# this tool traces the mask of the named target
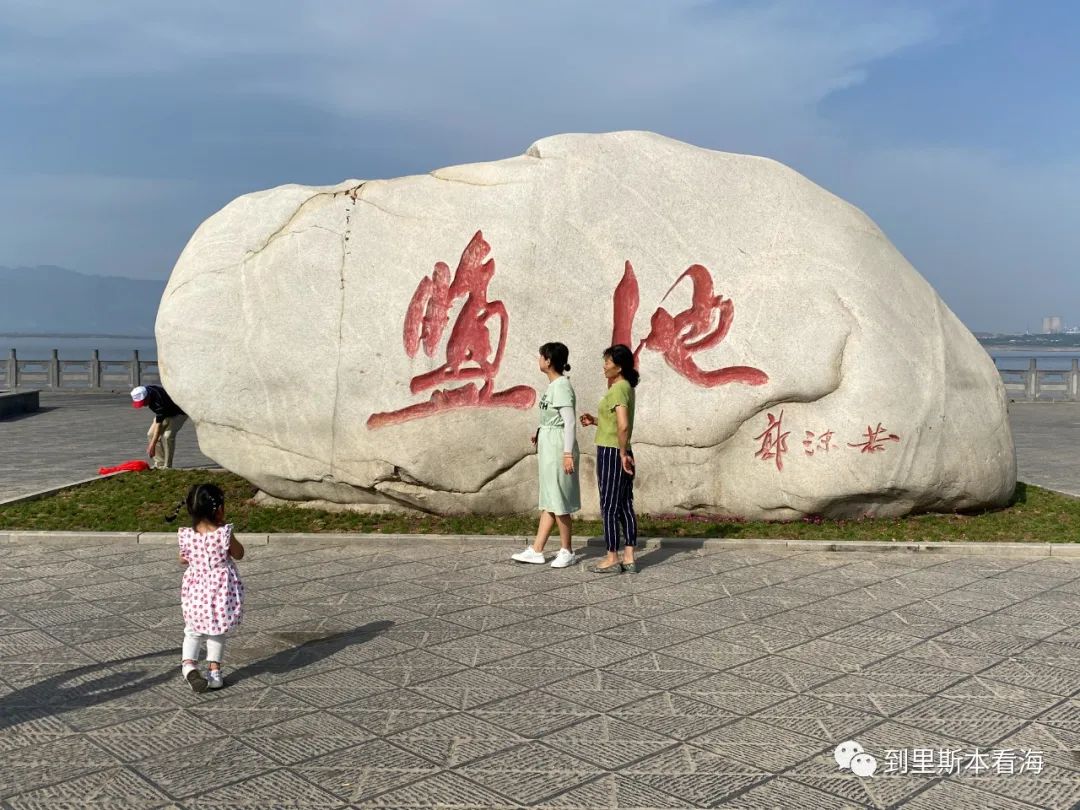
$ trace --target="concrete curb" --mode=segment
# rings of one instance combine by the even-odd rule
[[[0,501],[0,507],[25,502],[37,500],[50,496],[67,489],[74,488],[98,481],[113,477],[123,473],[117,472],[104,475],[96,475],[92,477],[52,487],[9,499]]]
[[[990,556],[1080,558],[1080,543],[960,542],[855,541],[701,538],[650,538],[639,539],[639,548],[712,549],[745,549],[810,552],[895,552]],[[238,538],[247,546],[286,546],[359,544],[388,545],[402,543],[464,543],[484,541],[493,544],[504,543],[508,546],[524,546],[532,537],[505,535],[469,535],[285,533],[278,534],[238,533]],[[173,545],[176,541],[176,532],[64,532],[0,530],[0,543],[20,543],[69,545],[115,543],[129,543],[139,545]],[[594,537],[585,540],[588,547],[603,547],[603,539]]]
[[[1036,484],[1033,486],[1038,486],[1041,488],[1056,494],[1076,500],[1080,500],[1080,494],[1058,489],[1052,487]]]

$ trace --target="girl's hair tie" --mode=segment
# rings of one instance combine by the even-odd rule
[[[177,504],[174,510],[164,517],[165,522],[172,523],[176,521],[181,510],[185,507],[186,503],[185,499],[182,498]]]

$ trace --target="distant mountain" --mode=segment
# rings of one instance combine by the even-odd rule
[[[35,333],[92,333],[99,334],[152,335],[158,307],[165,287],[165,281],[141,280],[122,277],[89,275],[53,266],[18,267],[14,268],[0,266],[0,333],[26,332]]]

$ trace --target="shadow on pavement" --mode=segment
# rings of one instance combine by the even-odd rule
[[[101,705],[110,701],[130,696],[170,681],[182,687],[179,677],[180,645],[172,649],[82,666],[58,674],[0,697],[0,731],[48,716],[57,716],[73,710]],[[392,626],[393,622],[383,620],[369,623],[354,629],[319,637],[306,633],[277,634],[284,642],[301,635],[307,639],[297,646],[292,646],[246,664],[232,671],[227,678],[228,683],[264,674],[281,673],[302,668],[334,654],[351,645],[369,641]],[[122,671],[107,673],[88,680],[81,680],[102,670],[116,668]]]
[[[635,557],[640,570],[644,570],[652,566],[661,564],[672,557],[694,550],[704,548],[704,540],[695,538],[680,538],[677,543],[662,543],[659,548],[647,549],[640,549]],[[606,552],[606,547],[604,537],[587,537],[584,547],[580,550],[585,558],[590,560],[602,558]]]
[[[12,414],[0,418],[3,423],[7,424],[25,420],[57,409],[56,405],[47,407],[43,406],[34,411],[24,412]]]
[[[644,571],[655,565],[660,565],[672,557],[680,555],[693,550],[705,547],[703,541],[690,541],[677,546],[663,545],[657,549],[647,551],[637,556],[636,561],[640,570]]]
[[[394,625],[392,621],[380,620],[349,630],[325,636],[318,636],[312,633],[298,632],[270,634],[286,643],[295,645],[243,665],[233,670],[225,680],[230,683],[246,678],[267,674],[280,674],[302,668],[322,660],[354,644],[367,642]]]

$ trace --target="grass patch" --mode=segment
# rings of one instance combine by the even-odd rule
[[[61,492],[39,500],[0,507],[0,529],[87,531],[169,531],[182,523],[168,525],[163,519],[192,484],[211,480],[225,490],[227,518],[243,533],[310,533],[339,532],[532,535],[536,528],[536,513],[497,517],[475,515],[440,517],[415,514],[365,514],[254,505],[255,487],[233,474],[170,470],[120,475]],[[687,517],[639,515],[639,532],[644,536],[707,538],[772,538],[829,540],[934,541],[980,541],[1077,542],[1080,538],[1080,500],[1021,483],[1009,508],[976,514],[923,515],[903,518],[828,520],[813,518],[789,522],[740,521],[710,516]],[[579,537],[602,535],[600,521],[577,520],[574,534]]]

